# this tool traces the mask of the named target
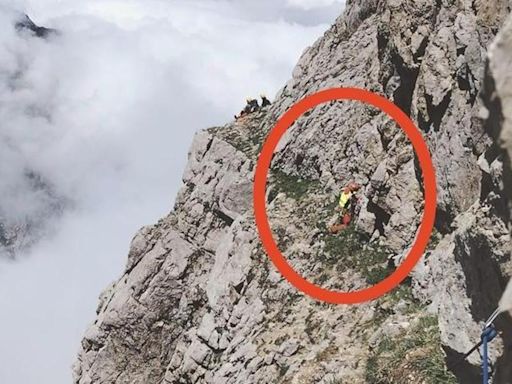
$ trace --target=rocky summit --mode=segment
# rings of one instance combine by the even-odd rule
[[[477,351],[463,361],[462,356],[478,342],[485,321],[493,312],[512,273],[508,199],[511,195],[512,105],[512,2],[505,0],[351,0],[333,26],[303,54],[292,75],[271,106],[226,125],[201,131],[195,137],[173,211],[154,225],[141,229],[132,242],[124,274],[101,294],[96,319],[84,335],[74,370],[75,384],[168,383],[322,383],[479,383],[481,358]],[[407,280],[383,297],[359,305],[333,305],[317,301],[295,289],[277,270],[264,251],[254,221],[252,191],[255,166],[262,143],[280,116],[303,97],[330,87],[360,87],[387,97],[413,119],[428,145],[436,171],[438,196],[435,228],[424,255]],[[408,137],[385,113],[358,101],[337,101],[319,105],[298,119],[278,144],[267,183],[267,211],[276,243],[293,267],[308,280],[331,290],[354,291],[373,285],[392,273],[406,256],[416,236],[424,210],[423,174]],[[503,314],[494,322],[499,334],[490,347],[493,383],[512,383],[512,319]],[[350,227],[334,236],[327,229],[337,215],[334,210],[341,188],[352,180],[362,184],[359,213]]]
[[[18,19],[15,24],[16,31],[23,32],[27,31],[33,35],[40,38],[47,38],[53,34],[57,34],[57,30],[47,28],[45,27],[39,26],[33,22],[31,18],[28,15],[24,14],[23,15],[19,15]]]

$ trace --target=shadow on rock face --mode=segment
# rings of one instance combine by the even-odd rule
[[[512,383],[512,318],[507,315],[502,315],[496,320],[495,325],[502,338],[504,345],[504,354],[496,361],[495,370],[494,384],[508,384]]]
[[[503,276],[498,263],[494,260],[492,247],[483,238],[475,237],[467,253],[463,254],[464,247],[459,247],[460,251],[457,255],[457,259],[461,264],[466,275],[467,295],[472,299],[471,311],[475,319],[484,322],[496,308],[506,285],[507,279]],[[512,375],[512,334],[512,318],[503,315],[495,321],[495,325],[504,343],[504,352],[497,360],[493,370],[495,374],[493,383],[510,384]],[[470,366],[467,362],[466,367],[461,363],[451,368],[462,383],[479,383],[477,376],[470,377],[466,375],[472,375]],[[450,367],[450,359],[453,355],[457,359],[457,351],[447,351],[448,358],[447,362]],[[494,348],[491,343],[490,348]]]
[[[463,354],[456,351],[447,346],[443,346],[443,349],[446,355],[446,360],[447,368],[456,376],[459,383],[480,383],[482,379],[481,378],[481,373],[480,368],[471,364],[466,360],[463,359]]]

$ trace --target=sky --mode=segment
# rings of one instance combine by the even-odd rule
[[[62,217],[51,223],[52,232],[14,263],[0,262],[0,384],[62,384],[71,382],[71,369],[83,331],[94,318],[99,292],[122,273],[131,239],[139,227],[155,222],[171,210],[181,179],[192,137],[197,130],[225,123],[242,108],[246,97],[266,93],[271,99],[288,79],[301,53],[322,34],[342,11],[342,0],[96,0],[2,0],[0,7],[0,207],[11,217],[37,215],[46,203],[44,198],[27,190],[21,175],[28,169],[42,176],[58,194],[70,202]],[[62,33],[48,41],[17,34],[12,27],[14,10],[28,13],[37,24],[58,29]]]

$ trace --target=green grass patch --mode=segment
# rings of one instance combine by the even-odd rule
[[[384,279],[391,272],[388,266],[388,258],[390,251],[384,247],[374,244],[369,244],[367,235],[359,231],[352,225],[336,235],[329,235],[325,237],[325,245],[324,250],[328,264],[336,264],[339,272],[348,269],[352,269],[361,273],[365,278],[368,284],[374,284]]]
[[[375,329],[381,326],[387,318],[397,312],[397,311],[405,315],[420,313],[426,308],[419,300],[414,297],[410,283],[411,282],[407,280],[387,294],[378,299],[376,310],[373,319],[364,326],[371,329]],[[401,303],[399,311],[397,308],[398,303]]]
[[[404,314],[409,314],[416,313],[421,311],[426,307],[419,300],[414,297],[412,290],[412,288],[407,281],[406,281],[393,290],[388,294],[387,300],[389,300],[392,305],[396,305],[401,301],[405,302],[406,308],[401,312]]]
[[[437,318],[433,316],[423,316],[418,320],[417,324],[402,334],[392,338],[386,335],[371,353],[367,361],[366,382],[372,384],[405,384],[409,383],[444,384],[456,384],[457,380],[453,374],[446,369],[445,356],[442,350]]]
[[[319,182],[316,180],[312,180],[301,178],[297,176],[288,174],[280,170],[272,170],[271,173],[273,182],[271,191],[269,195],[269,201],[273,201],[279,193],[283,193],[287,196],[296,200],[300,200],[310,192],[314,190],[319,186]]]

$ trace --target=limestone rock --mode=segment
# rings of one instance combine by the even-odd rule
[[[487,48],[509,14],[509,3],[503,0],[381,1],[354,0],[324,36],[304,52],[291,77],[271,107],[230,124],[197,133],[193,143],[174,210],[154,226],[144,228],[134,237],[124,275],[102,295],[97,318],[85,334],[74,371],[75,383],[287,383],[374,382],[371,375],[386,375],[387,382],[395,382],[390,366],[413,382],[427,382],[431,379],[415,369],[414,361],[435,363],[444,383],[479,381],[478,354],[458,366],[458,358],[479,340],[481,326],[497,305],[511,271],[508,197],[510,193],[510,162],[492,141],[501,137],[505,150],[509,149],[510,72],[510,20],[492,47],[487,65]],[[316,302],[291,286],[268,260],[258,236],[252,212],[252,182],[257,154],[264,138],[279,117],[295,102],[317,90],[338,86],[360,86],[388,97],[416,122],[429,147],[436,168],[438,187],[438,208],[435,233],[423,257],[408,280],[382,298],[355,306],[335,306]],[[316,107],[297,120],[277,147],[269,175],[267,191],[268,215],[276,244],[299,274],[326,288],[345,291],[360,290],[385,278],[406,255],[418,231],[423,210],[422,176],[411,144],[398,126],[382,113],[358,102],[332,102]],[[359,217],[354,226],[338,237],[327,234],[326,225],[331,219],[340,188],[351,179],[363,184]],[[493,345],[491,357],[496,367],[495,383],[510,383],[510,321],[503,317],[495,324],[502,333]]]

